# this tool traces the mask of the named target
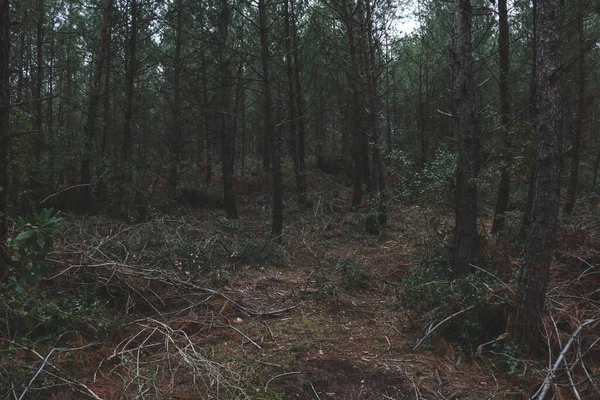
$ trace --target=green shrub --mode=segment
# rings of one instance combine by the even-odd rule
[[[346,281],[346,284],[350,287],[357,287],[365,285],[368,277],[366,272],[363,267],[359,265],[356,261],[335,257],[328,252],[326,252],[324,256],[326,264],[337,273],[343,275]]]
[[[12,259],[17,265],[13,279],[15,284],[15,288],[18,292],[22,292],[26,286],[34,286],[47,272],[47,259],[54,256],[53,238],[52,235],[60,223],[62,219],[54,215],[53,209],[45,209],[38,213],[35,213],[27,220],[21,217],[17,221],[17,226],[20,231],[15,238],[10,238],[8,241],[12,251]]]
[[[422,170],[415,168],[415,161],[411,158],[409,154],[399,150],[395,150],[386,155],[386,163],[389,175],[399,178],[396,184],[394,196],[396,201],[404,203],[417,200],[424,201],[442,202],[449,196],[452,191],[457,159],[456,154],[447,150],[437,149],[433,160],[426,165]]]
[[[505,303],[497,297],[490,295],[501,283],[488,273],[478,270],[466,276],[458,278],[453,277],[448,255],[439,253],[418,266],[414,266],[403,280],[399,294],[399,305],[406,308],[417,309],[426,314],[430,322],[436,323],[462,310],[470,309],[470,311],[461,313],[445,323],[445,332],[452,332],[447,336],[463,345],[481,343],[495,337],[504,331],[504,324],[501,313]]]

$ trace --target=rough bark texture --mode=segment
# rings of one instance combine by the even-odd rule
[[[126,88],[126,96],[124,118],[124,124],[122,148],[122,159],[126,162],[128,161],[132,152],[132,129],[134,106],[135,83],[137,58],[138,10],[138,0],[131,0],[130,11],[131,24],[127,46],[125,82]],[[131,174],[126,174],[128,181]]]
[[[508,207],[510,191],[510,168],[511,159],[510,155],[511,149],[511,143],[509,134],[511,107],[509,96],[509,88],[508,81],[510,73],[510,50],[508,16],[507,0],[498,0],[499,26],[499,35],[498,39],[500,72],[499,78],[500,100],[500,107],[503,139],[502,140],[503,146],[501,159],[502,163],[500,173],[500,183],[491,232],[496,233],[502,230],[504,223],[504,215]]]
[[[283,186],[281,166],[281,139],[280,134],[275,128],[273,121],[273,113],[272,82],[268,33],[267,13],[265,0],[259,0],[258,4],[259,12],[259,23],[261,50],[261,61],[263,78],[264,94],[264,111],[266,134],[270,139],[272,170],[273,192],[272,221],[272,234],[276,241],[280,241],[283,228]]]
[[[90,90],[90,96],[86,121],[84,129],[86,136],[85,150],[83,156],[80,177],[80,183],[88,186],[81,187],[79,200],[78,211],[85,212],[89,210],[91,199],[90,187],[91,179],[92,150],[96,137],[96,123],[98,108],[98,104],[101,98],[101,87],[102,75],[105,61],[108,57],[108,33],[111,21],[112,0],[105,0],[104,13],[100,33],[100,54],[96,62]]]
[[[10,102],[9,79],[9,48],[10,33],[9,4],[9,0],[0,0],[0,279],[6,278],[10,259],[7,242],[7,222],[6,218],[7,208],[8,172],[8,153],[10,144],[9,133],[9,108]]]
[[[34,119],[33,123],[34,133],[34,149],[36,160],[39,163],[42,157],[42,149],[44,141],[42,112],[43,108],[42,92],[44,73],[43,62],[44,64],[44,25],[45,11],[44,0],[38,0],[37,7],[36,40],[36,59],[35,82],[33,94],[34,96]]]
[[[579,172],[579,168],[582,132],[583,128],[582,120],[584,117],[584,108],[586,79],[585,66],[586,49],[585,40],[584,22],[586,5],[584,0],[580,0],[578,4],[577,29],[578,41],[577,85],[577,91],[576,100],[573,107],[573,119],[572,132],[570,136],[571,144],[571,155],[569,177],[567,189],[567,199],[563,209],[564,214],[572,214],[576,200]]]
[[[292,35],[294,73],[296,106],[298,121],[297,152],[297,182],[296,190],[298,194],[301,205],[306,202],[306,196],[307,190],[305,164],[305,153],[306,149],[305,142],[306,133],[305,112],[305,103],[302,88],[300,65],[299,49],[297,24],[296,23],[295,4],[294,0],[290,0],[291,35]]]
[[[175,30],[175,44],[173,76],[173,98],[172,111],[173,125],[170,140],[170,167],[169,178],[171,191],[174,195],[177,191],[180,163],[180,144],[182,139],[181,124],[181,112],[182,106],[181,83],[183,63],[182,56],[183,15],[184,11],[180,0],[175,0],[174,5],[176,15]]]
[[[532,0],[531,5],[532,5],[533,23],[532,52],[533,55],[531,67],[530,96],[530,114],[531,120],[535,122],[537,115],[537,105],[536,101],[537,91],[537,81],[536,77],[537,65],[537,48],[538,44],[537,39],[537,29],[534,28],[537,26],[537,8],[538,0]],[[531,213],[533,198],[533,189],[536,172],[534,164],[531,170],[528,188],[528,196],[525,210],[523,216],[523,220],[521,232],[521,236],[525,237],[527,232],[527,228],[529,225],[531,217]]]
[[[537,115],[536,129],[537,135],[535,178],[533,189],[531,215],[527,235],[524,263],[518,278],[517,305],[512,325],[512,332],[518,344],[531,353],[537,353],[540,348],[542,333],[542,316],[550,267],[552,259],[559,202],[560,155],[559,150],[560,108],[559,78],[558,74],[559,64],[559,36],[561,9],[561,0],[546,0],[537,4],[536,24],[537,48],[537,69],[536,73],[537,89],[536,101]]]
[[[285,0],[284,9],[284,27],[286,62],[286,74],[288,90],[288,99],[289,121],[288,125],[289,129],[289,152],[294,164],[294,168],[296,184],[296,195],[300,197],[300,170],[298,152],[298,139],[297,130],[298,116],[296,98],[296,91],[294,73],[292,42],[291,23],[290,10],[291,6],[289,0]]]
[[[477,123],[477,116],[472,67],[471,18],[471,5],[470,0],[454,0],[454,34],[453,89],[456,113],[456,121],[459,155],[456,176],[457,181],[454,250],[454,274],[459,275],[468,273],[471,269],[470,264],[475,261],[476,251],[477,223],[477,186],[475,180],[480,168],[480,135]]]
[[[233,186],[233,169],[235,142],[234,132],[230,122],[231,118],[230,114],[231,100],[231,73],[229,59],[227,52],[227,44],[229,24],[231,17],[231,9],[228,0],[222,0],[219,21],[218,34],[220,43],[218,58],[221,74],[222,74],[219,97],[220,106],[219,121],[219,128],[221,131],[221,152],[225,210],[228,218],[237,219],[238,215]]]

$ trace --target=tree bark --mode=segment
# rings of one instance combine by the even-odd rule
[[[298,37],[297,20],[295,12],[295,4],[294,0],[290,0],[291,33],[292,37],[294,74],[297,118],[298,118],[298,133],[296,145],[297,166],[296,183],[296,191],[299,197],[299,201],[302,205],[306,202],[307,190],[305,164],[305,155],[306,149],[305,142],[306,134],[305,111],[305,103],[302,88]]]
[[[232,89],[230,63],[227,51],[227,45],[229,25],[231,18],[231,9],[228,0],[222,0],[219,18],[218,32],[219,42],[218,61],[222,77],[221,81],[219,97],[220,108],[219,115],[219,128],[221,131],[221,152],[225,210],[228,218],[234,219],[238,218],[238,214],[233,186],[233,168],[235,144],[235,138],[233,129],[230,122],[231,94]]]
[[[10,32],[9,5],[9,0],[0,0],[0,279],[4,279],[8,276],[10,257],[7,241],[7,220],[6,216],[7,212],[8,172],[9,160],[10,136],[9,128],[10,86],[9,80]]]
[[[266,134],[270,139],[272,170],[273,194],[272,225],[272,235],[277,242],[281,242],[281,238],[283,231],[283,186],[281,166],[281,138],[274,125],[272,111],[273,106],[272,91],[271,61],[268,37],[268,26],[267,19],[266,0],[258,0],[259,16],[259,26],[260,34],[261,54],[262,74],[264,90],[264,111]]]
[[[571,138],[571,152],[570,169],[567,190],[567,198],[562,212],[568,215],[572,213],[576,200],[579,171],[579,165],[581,149],[581,139],[583,127],[582,120],[584,116],[585,86],[586,86],[585,61],[586,53],[584,24],[586,4],[584,0],[579,0],[577,22],[578,43],[577,84],[577,93],[576,100],[573,111],[573,124]]]
[[[38,18],[36,26],[36,68],[35,72],[34,99],[34,148],[35,158],[38,165],[42,158],[42,151],[44,139],[43,130],[43,118],[42,120],[43,109],[42,90],[43,86],[44,70],[43,66],[44,58],[44,25],[45,13],[44,0],[38,0],[36,13]]]
[[[130,0],[130,13],[131,23],[127,47],[125,86],[126,94],[124,118],[124,124],[122,148],[122,160],[127,163],[132,153],[132,130],[134,107],[133,100],[135,93],[135,83],[137,60],[138,10],[138,0]],[[131,174],[125,172],[127,182],[131,179]],[[127,165],[125,168],[128,169]]]
[[[537,48],[538,44],[537,35],[538,33],[536,28],[537,24],[537,16],[538,0],[531,0],[532,7],[533,21],[532,54],[533,54],[531,68],[530,95],[530,114],[531,120],[535,123],[537,116],[537,105],[536,101],[537,91],[537,81],[536,77],[537,65]],[[536,168],[534,164],[531,169],[528,187],[528,195],[522,223],[521,235],[525,238],[530,221],[533,199],[533,189],[536,173]]]
[[[108,57],[108,32],[111,22],[112,0],[105,0],[102,24],[100,31],[100,54],[96,62],[90,90],[90,95],[86,120],[84,130],[86,139],[80,174],[80,184],[85,185],[80,188],[80,196],[79,200],[78,211],[84,212],[89,210],[91,202],[91,193],[90,188],[91,178],[92,150],[96,137],[96,121],[98,106],[101,96],[101,83],[103,70],[105,61]]]
[[[181,161],[181,143],[182,139],[181,124],[181,109],[182,105],[181,86],[181,78],[183,65],[182,54],[182,46],[183,16],[184,10],[180,0],[175,0],[174,4],[176,17],[175,28],[175,44],[173,84],[172,123],[173,123],[170,141],[170,151],[169,180],[171,195],[175,196],[177,191],[179,170]]]
[[[533,189],[531,216],[527,234],[524,262],[519,274],[516,307],[511,329],[517,343],[531,353],[539,352],[542,339],[542,319],[546,290],[553,253],[556,227],[559,205],[560,175],[559,134],[560,124],[560,83],[558,74],[560,58],[559,52],[560,40],[560,21],[562,4],[561,0],[546,0],[537,4],[536,22],[537,48],[537,67],[536,76],[537,88],[536,101],[537,115],[536,128],[537,136],[535,174]]]
[[[472,66],[471,19],[471,5],[470,0],[454,0],[454,31],[453,90],[456,112],[458,147],[459,153],[458,164],[456,173],[457,189],[455,223],[454,254],[454,261],[453,270],[456,275],[462,275],[471,271],[471,264],[475,262],[476,252],[477,222],[477,187],[476,180],[480,167],[480,134],[477,122],[477,117]]]
[[[496,233],[502,230],[504,225],[505,213],[508,207],[510,192],[510,163],[512,162],[510,154],[511,150],[510,130],[510,119],[511,109],[508,80],[510,75],[510,48],[507,0],[498,0],[499,28],[499,34],[498,38],[500,73],[499,79],[500,99],[500,107],[502,130],[502,143],[503,145],[501,158],[500,177],[500,183],[491,232]]]

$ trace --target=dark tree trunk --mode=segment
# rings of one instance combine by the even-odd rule
[[[47,134],[51,142],[53,142],[54,132],[54,104],[53,100],[54,92],[54,81],[56,60],[55,56],[55,40],[54,19],[52,19],[50,23],[51,28],[50,31],[50,56],[49,54],[50,61],[48,77],[48,94],[49,98],[46,105],[47,121]],[[53,151],[50,151],[49,158],[49,166],[51,179],[54,180],[54,175],[55,156]]]
[[[511,328],[516,342],[531,353],[536,353],[540,350],[543,326],[542,317],[550,266],[552,260],[559,203],[560,177],[559,132],[560,126],[560,83],[558,74],[560,57],[559,53],[560,35],[561,0],[547,0],[537,4],[536,22],[537,46],[537,93],[536,98],[537,118],[536,172],[533,187],[533,199],[525,249],[524,264],[519,272],[516,308]]]
[[[573,112],[573,124],[571,138],[571,155],[570,170],[567,191],[567,198],[562,212],[568,215],[572,213],[576,200],[578,182],[581,145],[582,128],[583,128],[582,120],[584,116],[585,87],[586,83],[585,68],[585,61],[586,53],[584,24],[585,12],[585,4],[584,0],[579,0],[577,21],[578,41],[577,94]]]
[[[112,0],[105,0],[104,13],[100,33],[100,53],[96,62],[90,90],[90,96],[87,115],[84,130],[86,139],[80,174],[80,183],[88,186],[81,186],[78,211],[83,212],[90,210],[91,198],[91,193],[90,189],[91,179],[92,149],[95,143],[96,135],[96,121],[98,106],[101,96],[101,87],[102,75],[105,61],[108,57],[108,32],[111,22],[111,18]]]
[[[462,275],[471,271],[471,264],[475,262],[477,229],[477,191],[476,178],[480,168],[480,136],[477,120],[472,64],[471,21],[471,5],[470,0],[454,0],[454,28],[453,93],[455,101],[459,155],[456,176],[457,181],[454,250],[454,275]]]
[[[44,140],[43,131],[43,118],[42,120],[43,109],[42,90],[44,73],[43,62],[44,50],[43,46],[44,36],[44,23],[45,13],[44,0],[38,0],[36,13],[37,13],[38,20],[36,26],[36,68],[35,72],[34,99],[34,144],[34,149],[36,161],[38,165],[42,158],[42,149]]]
[[[138,14],[138,0],[131,0],[130,9],[130,13],[131,23],[127,48],[125,84],[126,98],[125,102],[124,123],[122,150],[122,160],[128,162],[132,152],[132,131],[134,107],[133,101],[135,93],[135,83],[137,60],[136,62],[137,54]],[[125,173],[127,181],[131,178],[131,174]]]
[[[182,54],[182,47],[183,17],[184,10],[180,0],[176,0],[174,4],[176,16],[175,37],[174,71],[173,80],[173,96],[172,113],[173,123],[170,141],[170,151],[169,180],[171,195],[175,196],[177,192],[178,178],[181,160],[181,150],[180,146],[182,138],[181,125],[181,109],[182,105],[181,86],[181,78],[183,66]]]
[[[537,116],[537,104],[536,100],[537,92],[537,81],[536,77],[537,65],[537,48],[538,44],[537,37],[538,32],[535,27],[537,26],[537,14],[538,0],[532,0],[533,27],[532,48],[531,80],[530,83],[530,114],[531,120],[535,123]],[[533,189],[536,173],[536,166],[533,164],[530,174],[530,178],[528,186],[528,195],[522,223],[521,235],[525,238],[527,231],[530,221],[533,199]]]
[[[294,168],[296,183],[296,195],[299,196],[299,171],[300,173],[299,165],[297,141],[297,128],[298,116],[296,98],[295,93],[296,89],[295,84],[293,59],[292,52],[292,40],[290,14],[290,0],[284,0],[284,30],[286,58],[286,72],[288,92],[289,125],[289,151],[294,164]]]
[[[272,235],[278,243],[280,242],[283,231],[283,187],[281,165],[281,138],[274,125],[272,112],[273,104],[272,94],[271,60],[269,48],[268,31],[267,13],[265,0],[258,0],[261,53],[261,58],[264,92],[264,111],[266,134],[270,139],[272,166],[273,196],[272,223]]]
[[[504,224],[505,214],[508,206],[510,193],[510,168],[511,158],[510,124],[511,104],[510,104],[508,80],[510,75],[510,50],[508,16],[507,0],[498,0],[499,26],[499,35],[498,39],[500,72],[499,80],[500,98],[500,106],[502,130],[502,140],[503,146],[501,158],[500,184],[491,232],[496,233],[502,230]]]
[[[291,30],[293,49],[293,57],[296,105],[298,124],[298,133],[296,145],[297,166],[296,185],[296,190],[301,204],[305,204],[307,190],[305,166],[305,139],[306,135],[305,110],[305,105],[304,96],[302,90],[302,86],[300,68],[299,45],[297,38],[298,34],[295,11],[295,0],[290,0],[290,6]]]
[[[364,129],[364,123],[363,112],[364,108],[363,77],[361,73],[361,61],[359,51],[361,38],[357,31],[353,8],[346,0],[342,2],[344,7],[343,13],[350,55],[350,70],[347,74],[351,91],[349,98],[349,111],[346,117],[347,125],[346,129],[352,133],[350,151],[353,164],[353,193],[351,207],[353,211],[357,211],[361,207],[362,199],[362,183],[370,181],[370,171],[368,165],[368,143]],[[355,12],[361,13],[362,2],[358,1]],[[370,185],[367,183],[367,188],[370,192]]]
[[[8,274],[10,256],[7,241],[7,220],[6,216],[7,212],[8,172],[10,139],[9,124],[10,90],[9,78],[10,34],[9,0],[0,0],[0,279],[6,278]]]
[[[231,18],[231,9],[228,0],[222,0],[218,28],[219,44],[218,61],[222,77],[221,81],[219,97],[220,112],[218,116],[219,120],[219,128],[221,131],[221,152],[225,210],[228,218],[237,219],[238,215],[233,186],[233,168],[235,144],[235,140],[234,131],[230,122],[231,94],[232,89],[230,63],[227,51],[227,45],[229,25]]]
[[[110,83],[111,61],[111,27],[109,26],[107,33],[107,58],[105,61],[105,71],[103,93],[104,98],[103,101],[103,127],[101,143],[101,154],[103,157],[108,155],[108,143],[109,137],[111,116],[110,103]],[[113,152],[117,152],[116,147]]]

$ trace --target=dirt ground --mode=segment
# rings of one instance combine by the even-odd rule
[[[49,293],[93,292],[107,303],[106,328],[99,327],[97,313],[93,320],[81,317],[70,330],[23,345],[3,338],[0,367],[9,399],[27,392],[23,398],[182,399],[526,399],[540,387],[546,367],[530,360],[515,360],[530,368],[520,377],[511,376],[496,356],[462,348],[443,334],[441,327],[426,338],[430,310],[405,307],[400,293],[403,278],[433,253],[431,238],[443,243],[451,231],[451,216],[414,205],[391,208],[388,227],[378,236],[363,234],[360,216],[344,212],[348,200],[341,195],[331,198],[313,196],[311,207],[286,216],[286,229],[281,246],[273,246],[270,241],[252,242],[268,235],[270,219],[267,199],[242,195],[239,221],[225,222],[219,210],[188,210],[182,219],[163,215],[152,222],[133,224],[102,220],[71,221],[57,239],[59,256],[41,287]],[[192,243],[187,261],[170,248],[162,253],[150,247],[172,245]],[[212,257],[216,263],[209,269],[194,266]]]

